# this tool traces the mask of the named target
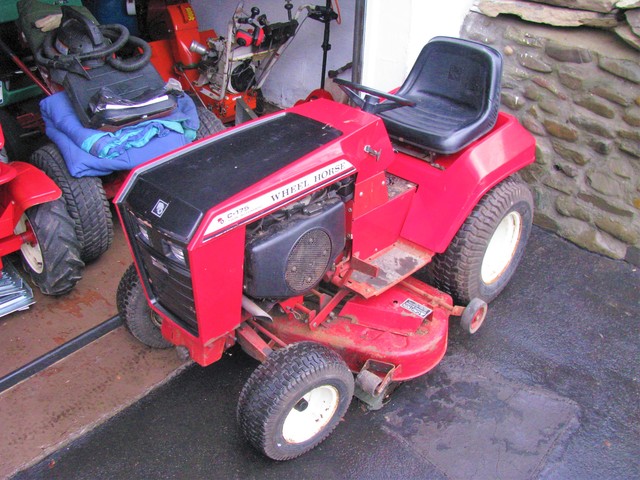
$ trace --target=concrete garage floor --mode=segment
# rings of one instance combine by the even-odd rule
[[[327,441],[303,457],[284,463],[271,462],[255,452],[240,436],[235,423],[236,398],[256,363],[237,349],[209,368],[191,367],[106,423],[16,475],[14,479],[161,479],[240,478],[475,479],[640,479],[640,387],[638,374],[640,351],[640,274],[634,266],[589,253],[535,227],[524,260],[511,284],[491,306],[486,325],[471,339],[452,326],[449,350],[441,364],[430,373],[402,386],[382,410],[368,413],[354,400],[344,421]],[[142,373],[147,367],[143,361],[132,369]]]
[[[67,443],[137,400],[172,374],[184,364],[173,351],[155,351],[147,349],[131,338],[124,328],[120,327],[68,357],[0,394],[0,478],[4,478]],[[120,278],[132,260],[120,229],[117,224],[113,246],[97,261],[87,266],[82,279],[73,291],[62,297],[45,297],[34,287],[37,302],[26,311],[14,313],[0,319],[0,376],[4,376],[117,314],[115,294]]]

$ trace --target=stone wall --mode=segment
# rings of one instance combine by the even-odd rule
[[[531,185],[536,201],[535,223],[560,235],[589,250],[640,265],[640,53],[611,32],[587,28],[560,28],[533,24],[509,15],[499,15],[495,19],[479,13],[470,13],[463,27],[463,36],[489,44],[503,53],[504,61],[502,100],[504,110],[517,116],[525,127],[537,137],[537,161],[521,173],[522,177]]]

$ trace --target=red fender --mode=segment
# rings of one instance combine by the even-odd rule
[[[59,187],[42,171],[32,165],[22,162],[17,161],[9,164],[15,170],[16,174],[13,179],[1,187],[6,190],[5,197],[13,206],[13,213],[14,225],[26,210],[36,205],[44,203],[60,198],[62,193]]]
[[[398,153],[395,161],[388,170],[390,173],[418,184],[418,190],[411,206],[401,234],[403,238],[407,239],[438,253],[444,252],[465,220],[483,196],[502,180],[535,161],[535,140],[531,134],[521,126],[513,116],[500,112],[497,123],[493,130],[461,151],[453,155],[437,157],[436,161],[443,169],[432,167],[425,168],[425,162],[414,157]]]
[[[0,163],[0,257],[19,250],[23,242],[30,240],[22,235],[15,235],[14,230],[24,212],[33,206],[51,201],[60,197],[62,193],[58,187],[44,172],[29,164],[22,162],[13,162],[9,164]],[[2,263],[0,259],[0,268],[2,268]]]
[[[324,89],[315,89],[303,100],[301,99],[295,102],[295,106],[315,100],[320,99],[325,99],[333,101],[334,99],[331,93]]]

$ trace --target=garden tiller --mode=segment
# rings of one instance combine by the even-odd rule
[[[65,204],[61,197],[62,192],[51,179],[40,170],[29,164],[19,161],[9,162],[6,157],[0,156],[0,316],[25,308],[34,301],[31,289],[22,279],[18,272],[4,256],[19,251],[25,271],[44,294],[59,295],[69,292],[80,279],[84,265],[80,258],[79,243],[75,234],[73,221],[66,211]],[[4,153],[4,134],[0,127],[0,151]]]

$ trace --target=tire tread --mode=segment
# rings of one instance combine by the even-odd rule
[[[200,124],[196,134],[196,141],[218,132],[223,131],[225,127],[221,120],[210,111],[202,106],[196,106],[197,113]]]
[[[327,426],[318,440],[306,449],[292,454],[276,455],[266,449],[267,441],[266,423],[269,418],[275,415],[279,407],[288,393],[309,378],[322,372],[334,373],[339,375],[346,370],[351,375],[342,358],[335,352],[319,344],[312,342],[298,342],[273,352],[264,363],[259,366],[250,377],[241,392],[238,403],[237,412],[238,423],[245,436],[254,447],[276,460],[288,460],[301,455],[325,440],[336,427],[338,422]]]
[[[469,272],[479,271],[483,258],[484,250],[498,222],[505,214],[518,200],[523,199],[531,205],[533,203],[531,193],[526,184],[516,177],[508,177],[493,188],[481,199],[463,224],[445,252],[435,256],[425,271],[427,281],[437,288],[452,295],[456,301],[466,304],[476,297],[482,298],[479,291],[478,278]],[[524,244],[527,240],[526,236],[520,240]],[[489,302],[492,298],[483,299]],[[523,228],[526,232],[528,236],[528,229]]]
[[[163,337],[160,330],[151,320],[151,310],[147,303],[137,271],[134,264],[131,264],[124,273],[119,283],[116,295],[116,301],[119,314],[130,332],[140,342],[149,347],[159,349],[164,349],[173,346],[170,342]]]
[[[49,143],[35,151],[30,158],[30,163],[42,170],[57,184],[62,191],[68,212],[74,222],[77,237],[80,243],[81,253],[81,259],[86,262],[94,260],[103,254],[110,246],[113,240],[113,224],[108,201],[100,179],[96,177],[72,177],[61,154],[55,145]]]
[[[72,290],[81,278],[84,264],[80,258],[79,243],[76,237],[73,221],[68,215],[63,199],[52,201],[38,205],[29,209],[26,214],[36,235],[43,256],[44,266],[44,271],[39,274],[32,270],[23,258],[23,265],[35,283],[45,295],[63,295]]]

